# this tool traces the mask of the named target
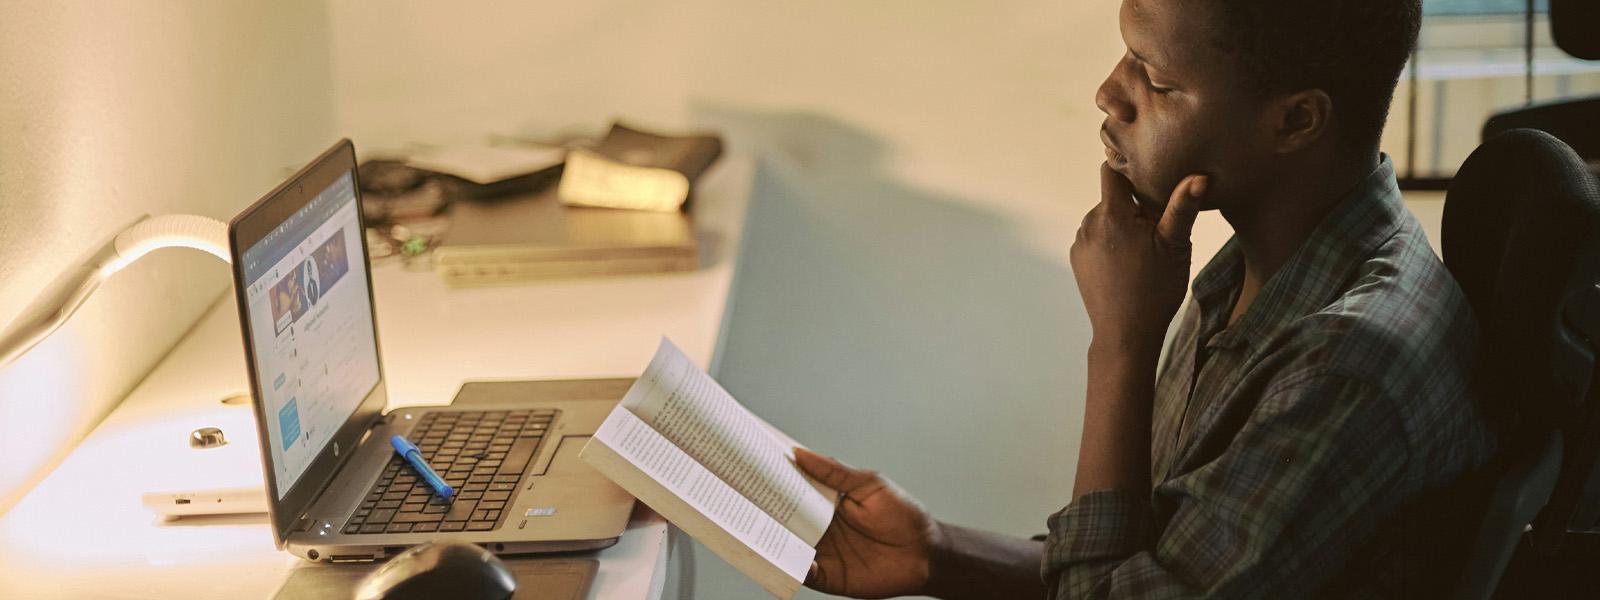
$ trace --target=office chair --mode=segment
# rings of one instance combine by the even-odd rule
[[[1600,333],[1600,185],[1577,154],[1563,142],[1542,131],[1521,128],[1498,135],[1475,150],[1455,176],[1445,199],[1442,246],[1445,264],[1463,288],[1483,332],[1477,372],[1487,412],[1501,427],[1497,460],[1487,468],[1488,501],[1453,597],[1480,600],[1492,597],[1515,553],[1518,564],[1554,563],[1571,536],[1600,537],[1600,475],[1595,458],[1600,446],[1600,389],[1596,359]]]
[[[1600,128],[1594,125],[1600,121],[1600,95],[1532,104],[1492,115],[1483,126],[1482,139],[1487,140],[1502,132],[1518,128],[1538,129],[1550,133],[1573,148],[1579,156],[1590,162],[1600,161]],[[1549,15],[1553,41],[1563,51],[1577,58],[1588,60],[1600,60],[1600,3],[1593,0],[1550,0]]]

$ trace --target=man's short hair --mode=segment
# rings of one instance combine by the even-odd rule
[[[1219,10],[1215,42],[1236,59],[1250,81],[1245,82],[1261,93],[1290,93],[1313,88],[1325,90],[1333,101],[1334,124],[1349,148],[1359,148],[1379,140],[1398,78],[1415,44],[1421,21],[1421,0],[1224,0],[1212,4]]]

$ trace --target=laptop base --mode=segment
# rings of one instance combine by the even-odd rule
[[[375,425],[345,467],[292,530],[285,547],[295,555],[317,562],[365,562],[384,559],[412,546],[437,539],[476,543],[500,555],[594,550],[614,545],[626,527],[635,499],[578,458],[585,443],[630,386],[632,378],[610,379],[466,383],[451,405],[394,409]],[[390,461],[394,451],[387,441],[394,434],[408,435],[427,414],[512,410],[553,409],[559,413],[506,504],[498,528],[486,531],[429,531],[425,532],[346,534],[347,526]]]

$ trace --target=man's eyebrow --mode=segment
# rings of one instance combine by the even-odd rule
[[[1138,60],[1142,63],[1155,67],[1158,69],[1164,70],[1164,68],[1158,63],[1153,62],[1149,60],[1130,47],[1129,52]]]

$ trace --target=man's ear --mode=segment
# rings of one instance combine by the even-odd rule
[[[1329,133],[1333,112],[1333,103],[1328,94],[1320,89],[1309,89],[1282,96],[1275,101],[1269,114],[1274,150],[1279,153],[1290,153],[1308,147]]]

